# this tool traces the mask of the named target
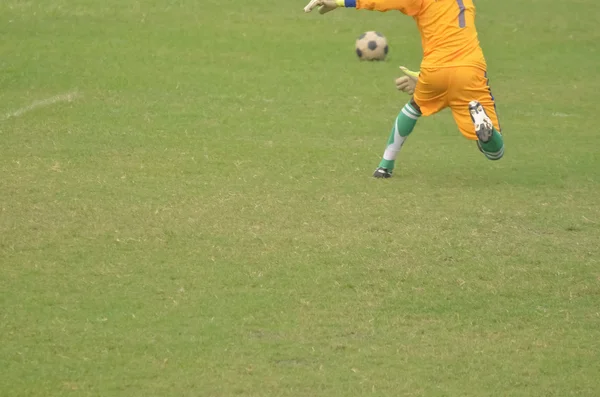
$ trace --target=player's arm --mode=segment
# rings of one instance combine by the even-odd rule
[[[305,8],[305,12],[309,12],[316,7],[319,7],[319,12],[322,14],[333,10],[340,7],[362,9],[381,11],[397,10],[402,12],[407,15],[412,16],[416,15],[420,9],[422,0],[311,0]]]
[[[384,11],[397,10],[407,15],[413,16],[418,13],[421,6],[421,0],[354,0],[355,8],[359,9],[363,9],[386,12]]]

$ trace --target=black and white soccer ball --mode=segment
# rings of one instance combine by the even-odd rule
[[[387,40],[381,33],[374,31],[368,31],[358,37],[355,44],[356,54],[360,60],[379,61],[385,60],[389,50]]]

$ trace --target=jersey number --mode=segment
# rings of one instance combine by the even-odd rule
[[[459,8],[459,14],[458,18],[459,26],[460,28],[464,28],[466,26],[465,17],[465,6],[463,0],[456,0],[457,3]]]

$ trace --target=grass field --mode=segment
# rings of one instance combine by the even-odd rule
[[[340,10],[325,16],[302,13],[305,1],[129,0],[2,0],[0,8],[0,396],[469,396],[600,396],[600,159],[595,122],[600,101],[598,2],[591,0],[478,1],[478,24],[506,142],[506,158],[490,163],[458,133],[449,111],[421,120],[402,151],[394,178],[384,181],[370,178],[382,154],[392,122],[408,98],[393,88],[401,64],[417,69],[422,54],[414,22],[398,14]],[[380,30],[390,41],[390,57],[383,63],[358,63],[353,52],[354,38],[365,30]]]

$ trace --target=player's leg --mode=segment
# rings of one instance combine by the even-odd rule
[[[392,128],[383,157],[378,167],[372,175],[377,178],[387,178],[391,177],[395,165],[395,161],[406,139],[413,130],[419,118],[422,114],[420,108],[416,103],[412,97],[410,102],[405,105],[397,117]]]
[[[490,160],[499,160],[504,155],[504,144],[496,111],[495,102],[490,90],[485,72],[481,69],[470,67],[461,67],[453,69],[452,83],[449,95],[452,112],[457,125],[462,134],[468,139],[476,141],[480,151]]]
[[[413,130],[419,118],[423,115],[427,116],[435,113],[447,106],[446,97],[447,81],[447,75],[443,69],[436,69],[432,70],[421,70],[413,98],[403,108],[396,119],[389,137],[383,157],[373,176],[377,178],[390,178],[395,167],[395,161],[401,149],[407,138]]]
[[[499,130],[495,127],[491,117],[485,109],[484,105],[477,101],[471,101],[469,104],[469,110],[477,138],[477,145],[481,152],[490,160],[498,160],[503,157],[504,151],[504,144],[502,136]],[[495,112],[490,111],[491,114],[497,118]]]

